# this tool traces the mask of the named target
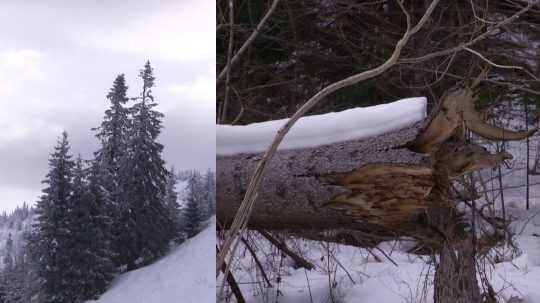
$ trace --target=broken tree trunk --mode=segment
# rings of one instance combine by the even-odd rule
[[[434,302],[439,303],[469,303],[482,302],[480,290],[476,276],[476,262],[472,240],[470,238],[467,240],[457,240],[453,242],[448,242],[443,246],[439,255],[439,261],[436,267],[434,285]]]
[[[332,174],[347,173],[366,164],[379,162],[406,163],[419,163],[423,156],[405,149],[393,149],[392,147],[402,145],[416,137],[420,125],[415,125],[404,129],[365,139],[348,141],[310,148],[278,151],[269,164],[248,224],[250,229],[284,230],[310,233],[335,229],[366,230],[374,231],[380,229],[360,221],[340,211],[323,206],[336,196],[347,192],[345,187],[329,184],[325,177]],[[251,176],[263,153],[241,154],[217,157],[217,212],[218,224],[226,228],[232,221],[241,202]]]

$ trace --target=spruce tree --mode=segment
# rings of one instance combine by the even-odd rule
[[[7,282],[7,280],[4,275],[5,275],[5,270],[0,269],[0,303],[5,303],[5,294]]]
[[[184,231],[189,239],[190,238],[196,235],[200,231],[202,222],[204,220],[203,216],[204,212],[204,193],[202,181],[202,177],[198,171],[193,171],[190,176],[188,180],[187,190],[186,205],[184,212]]]
[[[173,220],[174,224],[175,234],[175,238],[178,243],[182,241],[180,233],[181,226],[180,207],[178,200],[178,195],[176,189],[177,178],[175,168],[174,170],[174,166],[169,173],[167,177],[166,191],[165,200],[164,200],[167,208]]]
[[[25,277],[26,271],[24,260],[20,255],[14,258],[12,266],[8,268],[5,274],[6,281],[5,290],[5,295],[4,299],[6,303],[24,303],[23,299],[25,288]]]
[[[98,130],[96,137],[101,141],[101,147],[96,153],[96,157],[102,166],[106,168],[113,177],[117,175],[120,160],[123,156],[127,139],[127,134],[129,127],[129,111],[125,106],[128,101],[127,92],[128,87],[126,86],[124,74],[120,74],[115,79],[112,87],[106,97],[110,100],[110,108],[106,110],[101,126],[92,130]],[[115,186],[111,183],[109,187]]]
[[[5,269],[10,270],[13,266],[13,260],[14,262],[13,255],[13,242],[12,235],[10,232],[8,235],[8,240],[7,238],[4,250],[5,248],[5,254],[4,258],[3,263]]]
[[[119,261],[130,269],[149,262],[164,254],[167,250],[169,243],[175,236],[174,222],[165,202],[167,178],[168,174],[161,156],[163,146],[156,141],[161,129],[162,114],[153,108],[156,106],[152,92],[155,78],[149,62],[147,62],[139,75],[143,81],[142,92],[130,110],[132,115],[131,126],[126,155],[122,161],[120,177],[121,181],[121,213],[118,224],[118,235]]]
[[[215,215],[216,209],[216,185],[215,174],[212,170],[208,169],[204,177],[204,184],[206,207],[205,214],[204,218],[207,219]]]
[[[12,289],[14,264],[13,263],[13,242],[12,237],[10,232],[6,241],[5,248],[5,255],[2,261],[4,266],[0,272],[0,303],[6,302],[10,296]]]
[[[85,170],[81,159],[79,156],[74,170],[73,189],[70,201],[70,215],[69,219],[72,227],[72,233],[69,239],[70,244],[69,249],[66,253],[69,257],[72,269],[64,275],[69,284],[66,288],[75,303],[97,298],[99,294],[103,293],[113,277],[114,267],[111,260],[112,256],[109,246],[110,242],[108,236],[109,226],[111,221],[105,210],[105,194],[100,184],[99,175],[99,169],[96,163],[89,168]]]
[[[75,164],[69,154],[70,148],[67,133],[64,131],[49,159],[50,170],[43,182],[46,186],[40,199],[37,204],[36,209],[37,218],[30,240],[29,247],[32,255],[37,264],[39,277],[43,280],[42,289],[45,303],[74,303],[73,298],[69,297],[69,291],[66,291],[67,281],[65,274],[71,270],[71,261],[66,253],[66,248],[71,237],[70,205],[72,185],[73,168]]]
[[[110,106],[105,112],[101,125],[97,128],[92,129],[97,131],[96,136],[101,141],[101,146],[95,153],[95,161],[98,165],[97,167],[98,171],[93,173],[99,176],[98,180],[104,190],[103,197],[104,209],[106,213],[113,221],[110,231],[106,233],[112,237],[111,245],[120,244],[115,239],[119,238],[119,233],[122,229],[115,225],[119,220],[121,213],[121,208],[120,201],[122,201],[120,186],[121,181],[119,172],[121,163],[126,157],[125,153],[128,139],[128,133],[130,128],[129,109],[125,107],[129,99],[127,96],[127,86],[125,82],[125,76],[121,74],[115,78],[112,87],[107,95],[110,102]],[[114,251],[121,251],[121,247],[115,247]],[[120,260],[115,260],[119,264]]]

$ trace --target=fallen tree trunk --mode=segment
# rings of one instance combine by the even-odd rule
[[[421,122],[416,125],[384,134],[360,140],[353,140],[316,147],[278,151],[269,164],[248,224],[249,229],[308,231],[339,229],[364,230],[386,232],[379,227],[367,224],[341,212],[324,206],[334,197],[347,192],[346,188],[328,183],[325,176],[346,173],[366,164],[379,162],[394,163],[419,163],[424,156],[405,149],[392,149],[416,138]],[[226,229],[231,223],[239,207],[251,176],[263,153],[217,156],[217,211],[218,225]]]
[[[385,115],[381,115],[381,110],[367,109],[362,118],[371,122],[363,126],[353,124],[359,119],[345,112],[321,118],[307,118],[300,128],[303,132],[294,136],[288,146],[297,149],[279,150],[269,163],[249,220],[248,228],[260,230],[285,230],[312,236],[316,239],[329,237],[319,235],[316,231],[341,230],[340,235],[335,234],[336,241],[344,241],[349,244],[372,242],[367,240],[368,236],[409,236],[428,239],[438,247],[441,239],[440,225],[436,222],[431,222],[429,213],[455,207],[457,201],[451,195],[452,180],[466,173],[486,168],[493,168],[512,156],[505,152],[490,154],[484,147],[464,142],[462,137],[463,127],[468,128],[479,135],[499,140],[520,139],[529,136],[533,132],[517,132],[501,129],[488,125],[474,107],[474,94],[472,88],[462,88],[448,93],[428,119],[419,120],[422,116],[416,116],[423,110],[417,106],[420,100],[413,100],[396,102],[394,107],[384,107]],[[246,139],[237,141],[232,138],[238,135],[237,130],[228,128],[224,134],[229,136],[225,142],[238,142],[240,149],[232,143],[222,149],[225,154],[217,157],[217,216],[219,225],[225,230],[230,226],[240,206],[254,171],[264,154],[256,152],[261,144],[261,129],[268,131],[276,121],[267,124],[254,126],[247,129],[248,138],[255,141],[255,145],[248,144]],[[370,137],[336,142],[336,138],[350,138],[351,129],[365,127]],[[314,132],[309,128],[325,122],[324,133]],[[407,107],[414,120],[395,113]],[[356,233],[351,240],[343,230],[349,230]],[[402,129],[389,131],[388,124]],[[387,130],[383,135],[372,129]],[[323,145],[311,147],[312,141]],[[434,234],[438,239],[431,241]],[[310,133],[315,139],[305,135]],[[328,141],[320,140],[320,135]]]

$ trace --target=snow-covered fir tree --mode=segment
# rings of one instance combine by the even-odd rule
[[[35,266],[28,257],[25,240],[25,235],[30,231],[33,211],[25,201],[22,206],[18,206],[13,212],[1,216],[0,223],[0,237],[2,241],[0,245],[0,303],[24,303],[31,302],[32,295],[36,293],[36,289],[37,283]],[[2,231],[7,236],[2,239]]]
[[[5,273],[4,271],[0,271],[0,303],[5,303],[5,299],[6,283]]]
[[[13,242],[12,235],[10,232],[6,241],[5,248],[5,253],[3,262],[4,266],[4,268],[9,270],[12,266],[13,268]]]
[[[180,206],[178,202],[178,194],[176,190],[177,178],[176,172],[173,166],[171,169],[167,178],[165,201],[167,207],[173,219],[175,231],[175,239],[178,243],[182,241],[182,237],[180,232],[182,224],[181,219],[180,210]]]
[[[206,205],[203,217],[205,220],[209,218],[215,214],[216,208],[216,185],[215,174],[212,170],[208,169],[204,176],[204,183],[205,197]]]
[[[64,131],[48,161],[50,170],[43,182],[47,187],[43,190],[43,194],[37,204],[36,210],[37,217],[33,232],[30,238],[29,248],[38,266],[38,274],[43,281],[42,288],[45,303],[74,303],[74,298],[70,297],[68,280],[65,275],[74,269],[70,266],[72,261],[66,253],[70,241],[71,233],[70,206],[74,162],[69,153],[70,147],[67,133]]]
[[[69,293],[69,297],[73,298],[73,302],[82,302],[89,299],[95,299],[103,292],[112,279],[115,270],[112,261],[112,254],[110,247],[109,233],[111,220],[106,211],[104,193],[99,180],[99,167],[95,164],[87,169],[83,169],[83,162],[79,155],[74,169],[73,188],[70,198],[70,217],[71,235],[67,241],[70,243],[65,252],[69,259],[72,266],[71,271],[65,273],[66,284],[65,291]]]
[[[185,208],[183,210],[183,215],[184,231],[187,237],[190,238],[196,235],[201,230],[205,212],[204,210],[206,206],[206,196],[203,179],[201,175],[198,171],[193,171],[189,177],[187,187],[187,192]]]
[[[120,216],[118,219],[116,232],[120,235],[117,241],[120,264],[126,264],[128,269],[132,269],[156,259],[167,251],[170,241],[175,237],[175,228],[173,216],[167,207],[165,201],[167,179],[168,173],[161,155],[163,148],[156,140],[161,130],[161,120],[164,115],[153,108],[157,105],[152,94],[155,79],[149,62],[147,62],[139,75],[143,82],[142,92],[130,110],[132,114],[130,134],[127,144],[127,150],[120,166],[121,196]]]
[[[24,301],[26,289],[27,268],[27,264],[22,256],[18,256],[13,260],[13,264],[9,267],[4,268],[5,286],[5,298],[4,296],[5,303],[22,303],[26,301]]]
[[[127,96],[127,87],[124,74],[119,74],[113,82],[113,86],[107,96],[110,101],[110,108],[105,111],[103,120],[100,126],[94,130],[98,131],[96,137],[101,141],[101,147],[96,153],[96,157],[102,166],[106,167],[114,177],[117,175],[118,168],[120,159],[124,156],[123,154],[125,150],[128,128],[129,130],[129,110],[125,106],[129,99]]]
[[[105,112],[101,125],[93,130],[97,131],[96,136],[99,140],[101,144],[99,149],[95,153],[95,161],[97,165],[98,172],[93,172],[99,176],[98,180],[104,190],[103,197],[106,214],[111,217],[114,228],[109,231],[112,238],[112,243],[120,243],[114,240],[119,237],[120,228],[115,225],[119,221],[120,211],[121,191],[119,186],[121,182],[119,173],[121,160],[126,158],[126,148],[130,126],[129,109],[125,106],[129,99],[127,96],[127,87],[124,74],[120,74],[115,79],[112,87],[107,95],[110,102],[110,106]],[[113,249],[119,251],[119,247]],[[120,265],[120,261],[115,259]]]

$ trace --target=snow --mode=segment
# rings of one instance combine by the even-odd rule
[[[109,290],[96,301],[86,301],[97,303],[174,303],[178,302],[187,303],[205,303],[215,302],[215,262],[210,262],[215,259],[215,218],[210,226],[196,236],[190,239],[175,249],[168,255],[151,265],[123,274],[116,279]]]
[[[333,301],[342,303],[373,302],[396,303],[418,302],[433,303],[433,284],[434,266],[430,263],[428,258],[406,253],[398,242],[384,242],[378,246],[397,263],[396,267],[380,253],[373,251],[383,262],[377,261],[363,249],[343,245],[331,244],[332,253],[348,272],[354,281],[353,283],[343,269],[331,258],[331,279],[336,285],[332,290]],[[278,303],[323,303],[332,302],[330,292],[327,267],[327,251],[319,243],[310,241],[300,241],[304,247],[302,255],[317,266],[314,270],[295,269],[288,265],[280,269],[281,281],[278,288],[276,272],[268,271],[273,287],[265,288],[260,285],[254,286],[250,282],[263,280],[254,272],[249,253],[242,256],[234,272],[248,303],[258,303],[275,302],[278,290],[279,294]],[[540,303],[540,271],[539,260],[540,238],[526,235],[516,237],[523,254],[498,264],[488,270],[488,276],[495,290],[499,294],[500,302],[505,302],[513,296],[523,299],[523,303]],[[272,259],[260,254],[262,264],[270,264]],[[277,259],[274,265],[279,268],[279,258],[273,257]],[[533,226],[538,232],[539,226]],[[260,248],[264,243],[258,242]]]
[[[281,143],[279,149],[293,149],[311,147],[370,137],[407,127],[425,118],[427,101],[425,97],[416,97],[399,100],[391,103],[378,105],[369,107],[357,108],[320,115],[307,116],[299,119]],[[262,152],[266,150],[279,129],[285,124],[288,119],[282,119],[242,126],[218,125],[216,130],[217,154],[222,155]]]

